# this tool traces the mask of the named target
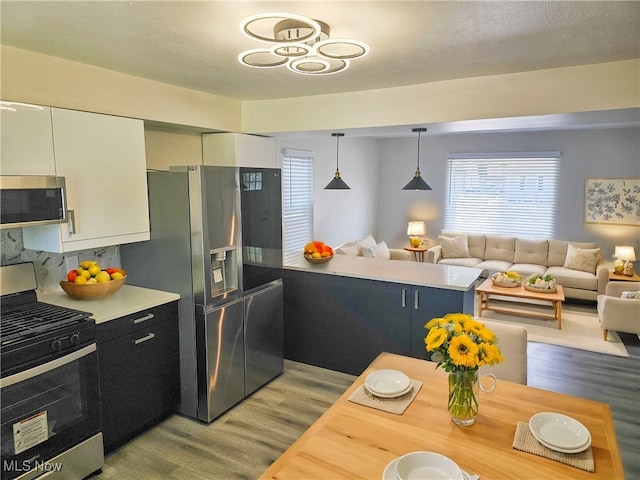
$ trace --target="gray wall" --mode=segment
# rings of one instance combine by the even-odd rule
[[[554,238],[565,240],[598,242],[606,260],[610,261],[615,245],[633,245],[640,256],[640,227],[626,226],[584,224],[584,192],[585,178],[617,178],[640,177],[640,128],[620,128],[519,133],[456,134],[436,136],[423,135],[421,146],[421,173],[434,190],[425,192],[408,192],[400,190],[415,172],[417,138],[387,139],[380,141],[380,183],[377,234],[391,246],[400,247],[407,244],[406,229],[408,220],[426,220],[428,228],[428,236],[435,239],[444,226],[447,155],[451,153],[560,151],[562,155],[560,167],[560,185]]]

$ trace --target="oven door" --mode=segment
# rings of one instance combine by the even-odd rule
[[[42,468],[43,463],[101,431],[100,404],[96,344],[92,344],[40,365],[0,379],[1,427],[1,480],[15,478],[33,469]]]

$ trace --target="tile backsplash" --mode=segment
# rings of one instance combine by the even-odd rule
[[[66,253],[55,253],[25,249],[23,243],[22,228],[0,230],[0,249],[2,266],[24,262],[33,262],[35,267],[38,285],[38,293],[48,293],[62,290],[58,281],[65,279],[69,269],[67,265],[86,260],[92,260],[97,262],[104,268],[113,266],[120,267],[121,263],[118,246],[113,246]]]

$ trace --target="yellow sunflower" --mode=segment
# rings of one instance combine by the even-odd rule
[[[472,333],[479,335],[485,327],[482,323],[475,320],[471,319],[464,324],[463,329],[465,332]]]
[[[443,318],[434,318],[430,320],[425,326],[426,329],[430,329],[437,326],[439,327],[444,320]]]
[[[479,346],[472,341],[467,335],[459,335],[452,338],[450,342],[448,352],[451,359],[456,366],[468,367],[469,368],[474,368],[479,366],[479,360],[478,356],[479,352]]]
[[[442,345],[448,336],[447,330],[443,328],[437,327],[439,328],[431,328],[426,336],[425,340],[427,351],[431,351],[436,349]]]

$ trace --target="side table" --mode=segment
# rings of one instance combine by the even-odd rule
[[[640,282],[640,276],[636,273],[633,274],[633,276],[627,276],[623,274],[617,274],[612,271],[609,271],[609,280],[612,281],[625,281]]]
[[[404,250],[408,251],[413,252],[415,261],[418,262],[424,262],[424,253],[429,249],[426,247],[404,247]]]

